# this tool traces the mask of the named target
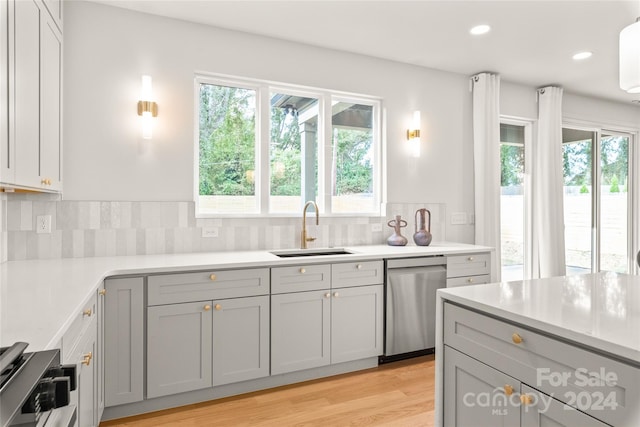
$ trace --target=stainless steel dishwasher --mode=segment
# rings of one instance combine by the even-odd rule
[[[430,352],[435,346],[435,326],[436,290],[446,286],[446,258],[442,256],[393,259],[386,260],[385,308],[385,349],[380,361],[385,362]]]

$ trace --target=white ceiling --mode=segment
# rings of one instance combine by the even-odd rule
[[[355,53],[469,75],[483,71],[499,72],[503,80],[533,86],[560,84],[566,91],[628,103],[640,96],[625,93],[618,87],[618,38],[620,30],[640,17],[640,0],[560,1],[467,1],[447,0],[380,1],[362,0],[349,1],[325,0],[255,1],[182,0],[95,0],[102,3],[209,25]],[[493,28],[488,34],[474,37],[469,34],[469,28],[480,23],[488,24]],[[571,58],[574,53],[587,50],[594,55],[587,60],[575,61]]]

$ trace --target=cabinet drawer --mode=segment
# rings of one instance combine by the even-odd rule
[[[384,266],[383,261],[358,262],[333,264],[331,274],[332,282],[332,288],[336,288],[357,286],[382,284],[384,276]]]
[[[95,320],[96,312],[96,295],[94,294],[88,303],[85,304],[80,312],[76,314],[73,321],[63,336],[61,348],[61,359],[66,363],[88,327],[93,324],[94,329],[96,327],[96,323],[91,321]]]
[[[482,275],[462,277],[450,278],[446,280],[446,287],[449,288],[463,286],[481,284],[485,284],[490,283],[490,275]]]
[[[475,254],[470,254],[451,256],[447,256],[447,278],[466,276],[485,275],[490,275],[491,271],[490,261],[491,257],[489,253],[477,253]]]
[[[496,319],[446,302],[444,310],[444,343],[488,365],[498,367],[503,372],[565,403],[574,406],[586,413],[611,425],[632,425],[640,419],[640,409],[637,404],[640,399],[640,393],[637,386],[640,382],[640,368],[625,364],[604,356],[506,321]],[[618,404],[616,410],[603,410],[597,403],[600,396]],[[584,405],[587,400],[594,405]]]
[[[265,295],[269,294],[269,268],[261,269],[225,270],[215,270],[187,273],[148,276],[148,306],[226,298]]]
[[[272,294],[327,289],[331,288],[331,265],[325,264],[323,265],[306,265],[287,267],[271,268]]]

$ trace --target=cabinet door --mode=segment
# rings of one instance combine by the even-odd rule
[[[79,346],[78,360],[79,359],[78,371],[79,369],[77,386],[78,392],[78,427],[96,426],[98,421],[96,415],[96,381],[97,373],[95,356],[96,354],[96,337],[95,322],[87,330]]]
[[[14,1],[15,14],[14,35],[14,62],[13,66],[14,102],[14,126],[12,134],[15,139],[15,160],[16,164],[15,175],[16,183],[27,186],[37,187],[41,185],[39,177],[40,112],[40,42],[39,38],[41,13],[34,0]]]
[[[200,389],[212,386],[212,318],[211,301],[177,304],[147,307],[147,397],[151,398]]]
[[[523,402],[522,413],[522,427],[541,427],[564,426],[599,427],[604,427],[608,425],[555,399],[550,396],[539,392],[523,384],[521,392],[523,396],[527,396],[527,401]],[[585,394],[584,396],[588,397],[590,404],[596,403],[592,394]]]
[[[445,345],[444,358],[444,425],[454,427],[470,426],[475,427],[520,426],[520,402],[519,397],[520,383],[515,379]]]
[[[105,405],[104,380],[104,320],[105,300],[106,292],[104,282],[98,290],[96,309],[97,334],[95,359],[96,379],[96,403],[95,424],[98,425],[103,413]]]
[[[213,382],[214,386],[269,376],[269,296],[259,296],[233,299],[219,300],[213,302],[214,309],[213,314]]]
[[[104,369],[106,373],[104,386],[105,390],[105,405],[109,407],[143,400],[143,384],[144,360],[143,356],[144,330],[144,288],[143,278],[133,277],[131,278],[105,279],[105,285],[104,344]]]
[[[383,350],[383,285],[379,285],[348,288],[332,289],[331,316],[331,363],[337,363],[381,355]]]
[[[10,100],[8,91],[9,87],[9,22],[9,2],[4,0],[0,2],[0,182],[13,182],[15,178],[13,164],[13,146],[9,146],[9,104]]]
[[[62,42],[61,36],[58,32],[56,25],[48,14],[41,13],[42,21],[40,39],[40,89],[41,93],[40,100],[40,137],[39,170],[40,182],[44,189],[51,190],[59,190],[61,185],[61,93],[62,82],[61,75],[62,53]]]
[[[271,375],[328,365],[330,361],[330,301],[331,294],[329,290],[272,295],[271,300]]]

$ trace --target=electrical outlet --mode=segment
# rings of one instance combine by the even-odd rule
[[[51,233],[51,225],[52,219],[51,215],[40,215],[42,216],[37,216],[36,221],[36,232],[39,234],[47,234]]]
[[[451,214],[451,224],[454,225],[463,225],[467,224],[467,214],[464,212],[457,212]]]
[[[371,232],[382,232],[382,224],[378,223],[373,223],[375,224],[371,224]]]
[[[218,236],[218,228],[216,227],[203,227],[202,230],[202,237],[205,238],[217,238]]]

